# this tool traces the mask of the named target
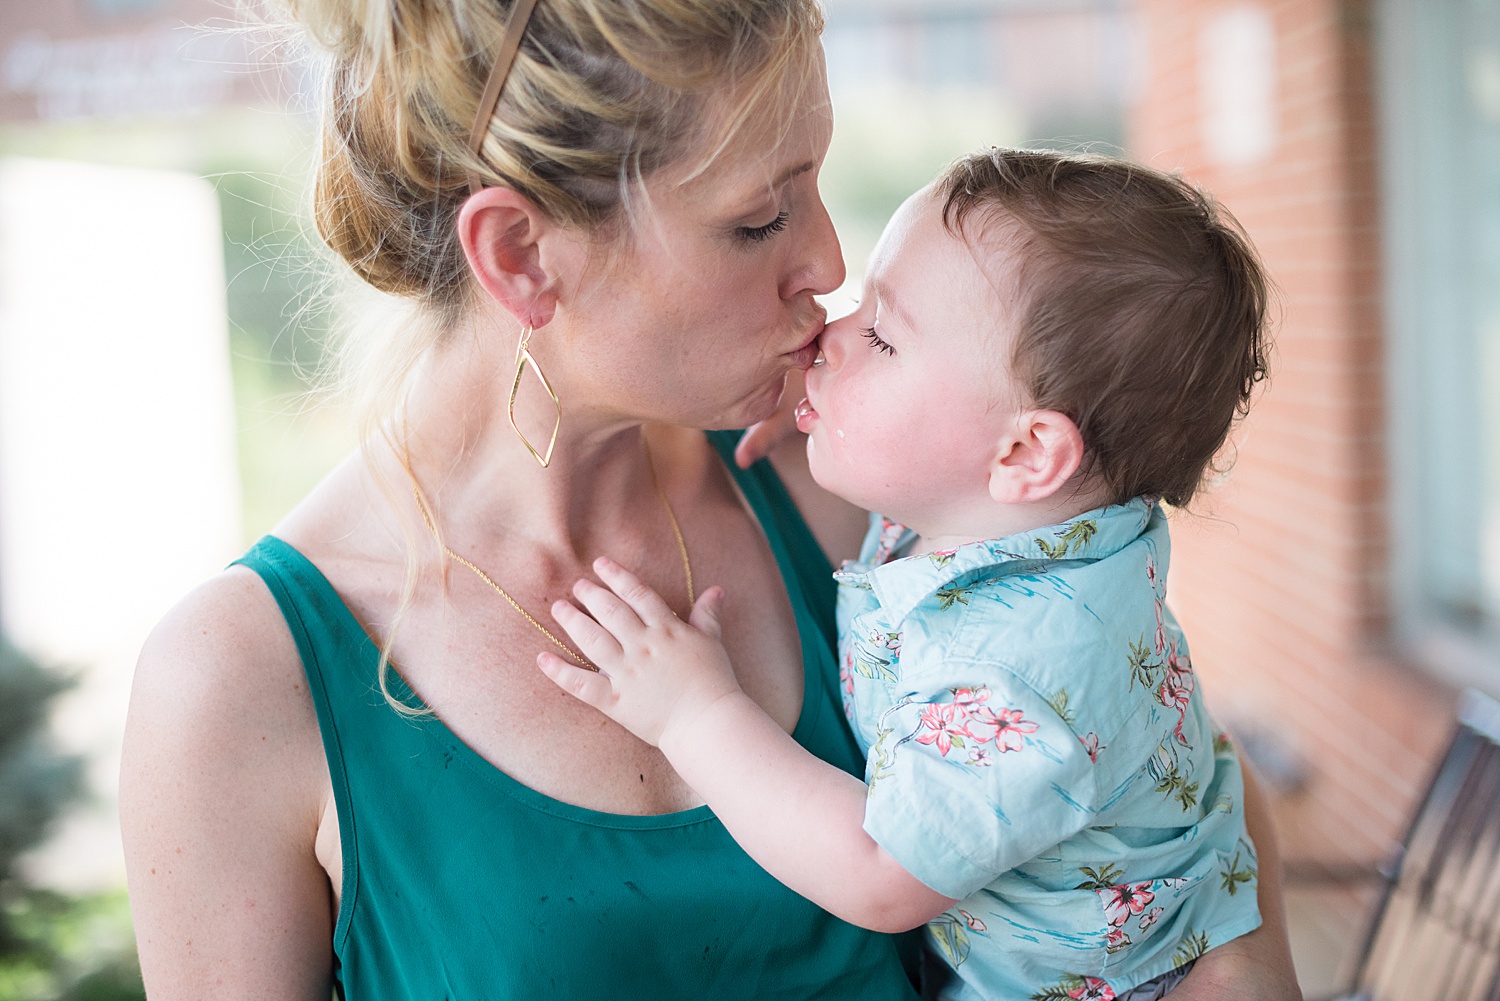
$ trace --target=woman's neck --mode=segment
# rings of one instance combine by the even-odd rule
[[[416,375],[395,438],[444,535],[481,551],[521,539],[582,561],[609,549],[610,538],[622,524],[660,504],[640,422],[580,403],[562,389],[562,417],[548,467],[543,469],[511,425],[509,401],[515,374],[514,343],[496,330],[459,330],[431,355]],[[537,451],[545,452],[558,416],[555,404],[533,372],[526,371],[517,394],[515,419]]]

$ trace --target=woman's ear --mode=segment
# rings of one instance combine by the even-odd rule
[[[1020,413],[1008,433],[1001,441],[991,468],[989,491],[993,500],[1005,504],[1019,504],[1046,500],[1068,483],[1083,463],[1085,451],[1081,434],[1072,420],[1060,412],[1044,410]]]
[[[460,210],[457,229],[469,268],[482,289],[526,327],[537,329],[551,322],[557,303],[556,288],[559,276],[548,271],[556,268],[558,256],[551,245],[569,236],[528,198],[508,187],[487,187],[471,196]]]

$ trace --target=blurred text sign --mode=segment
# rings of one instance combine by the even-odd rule
[[[259,42],[233,22],[233,7],[210,0],[149,0],[117,8],[116,4],[46,3],[8,4],[0,18],[0,121],[43,121],[174,117],[226,106],[275,103],[280,88],[277,71],[256,58]]]

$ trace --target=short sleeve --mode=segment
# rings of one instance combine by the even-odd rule
[[[1089,750],[1045,699],[1007,670],[988,665],[963,664],[924,670],[913,680],[922,690],[897,700],[883,715],[867,761],[866,780],[870,787],[864,822],[865,831],[912,875],[943,895],[961,899],[1089,825],[1096,814],[1096,778]]]

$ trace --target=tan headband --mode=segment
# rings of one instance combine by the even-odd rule
[[[490,121],[494,114],[501,94],[516,56],[537,0],[516,0],[479,103],[477,115],[470,135],[469,146],[476,156],[480,154]],[[477,193],[484,185],[477,174],[470,173],[468,178],[470,194]]]

